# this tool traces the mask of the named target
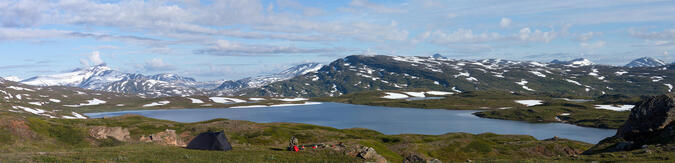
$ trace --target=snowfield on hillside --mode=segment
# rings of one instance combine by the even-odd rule
[[[222,104],[231,103],[243,103],[247,102],[247,101],[239,99],[234,98],[220,97],[209,97],[209,99],[216,103],[224,103]]]
[[[170,103],[170,101],[158,101],[160,102],[155,102],[148,104],[143,105],[142,107],[147,107],[160,106],[165,105]]]
[[[94,98],[91,100],[86,101],[89,103],[83,103],[76,105],[64,105],[62,106],[73,107],[77,107],[88,106],[92,106],[97,105],[104,104],[107,102],[99,99]]]
[[[540,105],[543,104],[542,100],[515,100],[515,102],[520,104],[525,105],[529,107],[530,106]]]
[[[282,99],[274,99],[276,100],[288,102],[303,101],[309,100],[306,98],[284,98]]]
[[[603,109],[617,111],[629,111],[635,106],[633,105],[595,105],[596,109]]]
[[[204,103],[202,100],[194,98],[187,98],[190,99],[192,103]]]
[[[390,99],[405,99],[410,97],[404,94],[399,93],[385,92],[386,95],[381,98]]]
[[[442,96],[445,95],[450,95],[455,94],[451,92],[437,91],[428,91],[425,93],[432,95]]]

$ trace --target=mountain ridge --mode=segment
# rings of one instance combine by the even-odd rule
[[[673,69],[668,66],[645,68],[632,68],[595,64],[586,59],[579,59],[546,63],[530,61],[515,61],[496,59],[471,60],[453,59],[444,59],[440,57],[396,56],[375,55],[377,56],[353,55],[332,62],[315,73],[310,73],[287,80],[264,86],[260,88],[243,90],[234,94],[250,96],[299,96],[306,97],[335,96],[367,90],[396,90],[421,88],[425,89],[451,91],[496,90],[502,90],[516,92],[543,92],[589,96],[595,96],[605,94],[660,94],[672,90],[668,84],[675,82]]]

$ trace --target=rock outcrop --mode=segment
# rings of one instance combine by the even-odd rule
[[[106,139],[110,137],[111,138],[116,139],[116,140],[125,142],[130,140],[130,133],[128,129],[120,127],[114,127],[98,126],[94,126],[96,127],[92,127],[89,131],[90,136],[91,136],[97,139]]]
[[[615,136],[607,138],[583,154],[590,154],[604,152],[625,151],[640,148],[644,145],[661,144],[670,144],[675,143],[675,93],[662,95],[653,97],[640,102],[632,109],[629,117],[625,124],[619,128]]]
[[[140,140],[138,141],[145,142],[150,142],[159,144],[164,145],[176,146],[180,146],[182,147],[187,145],[183,142],[181,138],[177,135],[175,130],[166,129],[165,131],[153,134],[150,135],[146,137],[145,135],[141,136]]]

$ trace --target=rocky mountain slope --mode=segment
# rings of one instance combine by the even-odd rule
[[[238,80],[230,81],[225,81],[214,90],[222,94],[226,94],[249,88],[256,88],[280,81],[287,80],[291,78],[309,73],[316,72],[325,65],[318,63],[306,63],[291,67],[281,72],[273,74],[246,78]]]
[[[641,148],[646,145],[654,145],[675,144],[675,93],[671,93],[663,95],[656,96],[638,103],[631,111],[630,116],[626,122],[617,132],[615,136],[607,138],[585,153],[590,154],[604,152],[626,151]]]
[[[356,55],[338,59],[314,73],[310,73],[287,80],[274,83],[258,88],[239,91],[236,95],[259,96],[301,96],[305,97],[334,96],[368,90],[392,90],[421,88],[433,90],[453,91],[457,92],[479,90],[499,90],[528,93],[537,92],[544,92],[558,94],[593,96],[605,94],[626,94],[630,95],[653,94],[660,94],[672,91],[672,86],[675,81],[675,65],[671,65],[656,67],[624,67],[600,65],[594,64],[586,59],[577,59],[570,61],[554,61],[550,63],[531,62],[490,59],[471,61],[467,60],[445,59],[441,56],[429,57],[417,57],[385,56],[381,55],[373,56]]]

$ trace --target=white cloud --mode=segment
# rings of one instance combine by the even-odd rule
[[[512,22],[512,20],[508,18],[504,17],[502,19],[501,17],[500,26],[500,27],[505,28],[510,26]]]
[[[590,40],[597,36],[602,35],[602,32],[585,32],[587,33],[583,33],[578,36],[578,40],[582,41],[583,42],[589,41]]]
[[[100,52],[98,51],[93,51],[89,57],[89,60],[95,65],[105,64],[104,63],[104,62],[101,58],[100,56]]]
[[[289,54],[312,53],[322,53],[334,51],[339,49],[322,48],[310,49],[300,48],[293,46],[283,46],[261,45],[244,44],[225,40],[217,40],[211,47],[203,49],[198,50],[194,51],[199,54],[206,54],[222,56],[236,56],[259,55],[282,54]]]
[[[38,39],[53,38],[57,38],[68,37],[66,36],[70,33],[69,31],[55,30],[49,30],[30,28],[4,28],[0,27],[0,40],[17,40]]]
[[[664,29],[663,31],[653,32],[648,32],[640,31],[632,28],[628,30],[628,32],[631,36],[645,39],[654,40],[675,40],[675,28],[669,29]]]
[[[530,27],[525,27],[520,30],[518,34],[518,38],[522,41],[526,41],[545,42],[549,42],[555,38],[557,34],[553,31],[546,32],[539,30],[531,31]]]
[[[501,35],[497,33],[490,33],[486,32],[474,34],[471,29],[462,29],[460,28],[455,31],[448,33],[438,30],[431,32],[426,32],[422,34],[422,39],[429,39],[430,42],[443,45],[443,44],[462,43],[470,43],[483,42],[494,41],[500,39]]]
[[[153,58],[150,60],[146,61],[144,65],[143,66],[145,70],[150,71],[160,71],[173,70],[174,68],[173,66],[169,64],[164,62],[161,58]]]
[[[402,13],[406,12],[406,11],[402,9],[394,8],[369,2],[367,1],[369,0],[352,0],[349,4],[350,6],[363,8],[368,9],[376,13],[386,14],[397,13]]]
[[[588,49],[592,49],[592,50],[604,47],[607,43],[604,41],[595,41],[597,42],[590,43],[584,42],[580,43],[580,46],[583,48]]]

